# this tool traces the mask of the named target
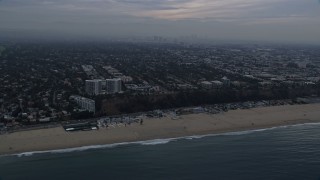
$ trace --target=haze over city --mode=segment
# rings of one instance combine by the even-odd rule
[[[0,0],[0,38],[49,38],[102,39],[116,37],[152,36],[156,35],[161,36],[176,37],[194,35],[204,38],[222,40],[235,41],[239,40],[304,43],[317,44],[320,36],[320,2],[316,0],[226,0],[123,0]]]
[[[320,150],[320,0],[0,0],[0,179],[64,180],[75,179],[121,179],[157,180],[186,179],[190,180],[235,179],[283,180],[320,179]]]

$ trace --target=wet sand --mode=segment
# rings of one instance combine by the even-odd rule
[[[193,114],[180,116],[179,119],[174,120],[170,117],[158,118],[145,118],[143,125],[136,123],[125,126],[118,126],[106,128],[102,128],[96,131],[65,132],[62,127],[18,132],[4,135],[0,135],[0,154],[12,154],[25,152],[61,149],[85,146],[139,141],[145,140],[169,138],[198,135],[210,134],[266,128],[279,126],[308,123],[320,122],[320,104],[309,104],[305,105],[277,106],[250,109],[246,110],[234,110],[219,114]]]

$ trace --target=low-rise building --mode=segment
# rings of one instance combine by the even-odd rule
[[[0,123],[0,131],[5,129],[5,124],[4,123]]]
[[[220,80],[222,80],[223,86],[229,87],[231,82],[230,79],[229,79],[225,76]]]
[[[87,111],[95,113],[95,101],[91,99],[75,95],[71,95],[73,96],[70,96],[70,99],[74,101],[83,109],[87,110]]]
[[[212,88],[216,88],[214,89],[220,88],[224,85],[223,84],[221,81],[211,81],[212,85]]]
[[[201,87],[205,89],[212,89],[212,83],[208,81],[204,81],[202,82],[201,83]]]

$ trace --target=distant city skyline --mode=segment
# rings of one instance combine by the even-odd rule
[[[212,39],[227,40],[270,41],[279,42],[308,43],[319,44],[320,30],[320,0],[314,0],[233,0],[121,0],[0,0],[0,29],[1,37],[10,37],[23,38],[27,37],[66,38],[85,38],[89,39],[138,36],[151,36],[155,35],[173,37],[184,36],[194,34]]]

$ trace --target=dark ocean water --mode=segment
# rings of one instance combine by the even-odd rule
[[[66,152],[62,151],[53,153],[52,152],[33,154],[28,154],[17,156],[4,156],[0,157],[0,180],[13,179],[124,179],[166,179],[240,179],[269,180],[273,179],[304,180],[320,180],[320,124],[309,124],[296,126],[276,128],[265,130],[231,133],[224,134],[206,137],[198,137],[179,139],[149,141],[133,144],[128,144],[109,146],[103,148],[72,152]]]

